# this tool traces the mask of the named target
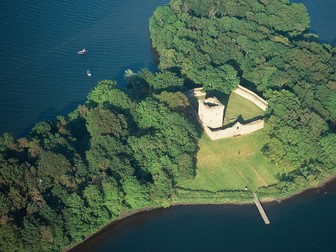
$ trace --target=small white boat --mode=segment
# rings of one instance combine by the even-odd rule
[[[78,51],[78,52],[79,55],[83,55],[87,53],[89,51],[84,48],[82,50]]]
[[[89,69],[87,69],[87,76],[90,77],[92,76],[91,70]]]

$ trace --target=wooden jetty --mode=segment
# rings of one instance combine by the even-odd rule
[[[266,224],[270,224],[270,222],[260,202],[256,194],[257,193],[253,193],[253,196],[255,204],[257,207],[259,212],[265,223]]]

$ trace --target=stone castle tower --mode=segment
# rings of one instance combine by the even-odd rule
[[[223,126],[224,110],[225,107],[217,98],[213,97],[211,98],[203,99],[199,99],[198,102],[198,113],[201,120],[203,124],[213,129],[219,128]]]

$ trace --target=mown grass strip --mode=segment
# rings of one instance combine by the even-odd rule
[[[200,149],[197,156],[197,174],[194,180],[182,180],[178,181],[178,186],[194,190],[207,190],[211,191],[228,190],[241,190],[247,187],[251,190],[255,190],[260,187],[264,187],[278,182],[277,174],[286,173],[291,169],[276,166],[268,161],[266,157],[263,155],[261,150],[265,143],[265,133],[261,130],[249,135],[212,141],[205,135],[204,133],[199,142]]]

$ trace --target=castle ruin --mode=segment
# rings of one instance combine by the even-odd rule
[[[223,126],[224,111],[225,107],[216,97],[209,97],[211,98],[203,99],[199,99],[198,102],[198,114],[200,119],[204,124],[204,125],[213,129],[219,128]]]
[[[194,97],[198,98],[198,116],[201,123],[205,131],[211,140],[215,140],[219,139],[243,135],[252,133],[263,128],[264,126],[264,120],[261,119],[253,121],[249,123],[243,124],[237,121],[232,126],[228,127],[223,127],[224,115],[225,106],[215,97],[205,98],[206,94],[204,93],[202,88],[198,88],[191,90],[186,93],[187,97]],[[239,85],[238,84],[238,88],[235,90],[233,92],[250,101],[260,108],[264,111],[268,108],[268,103],[263,99],[253,92]]]

